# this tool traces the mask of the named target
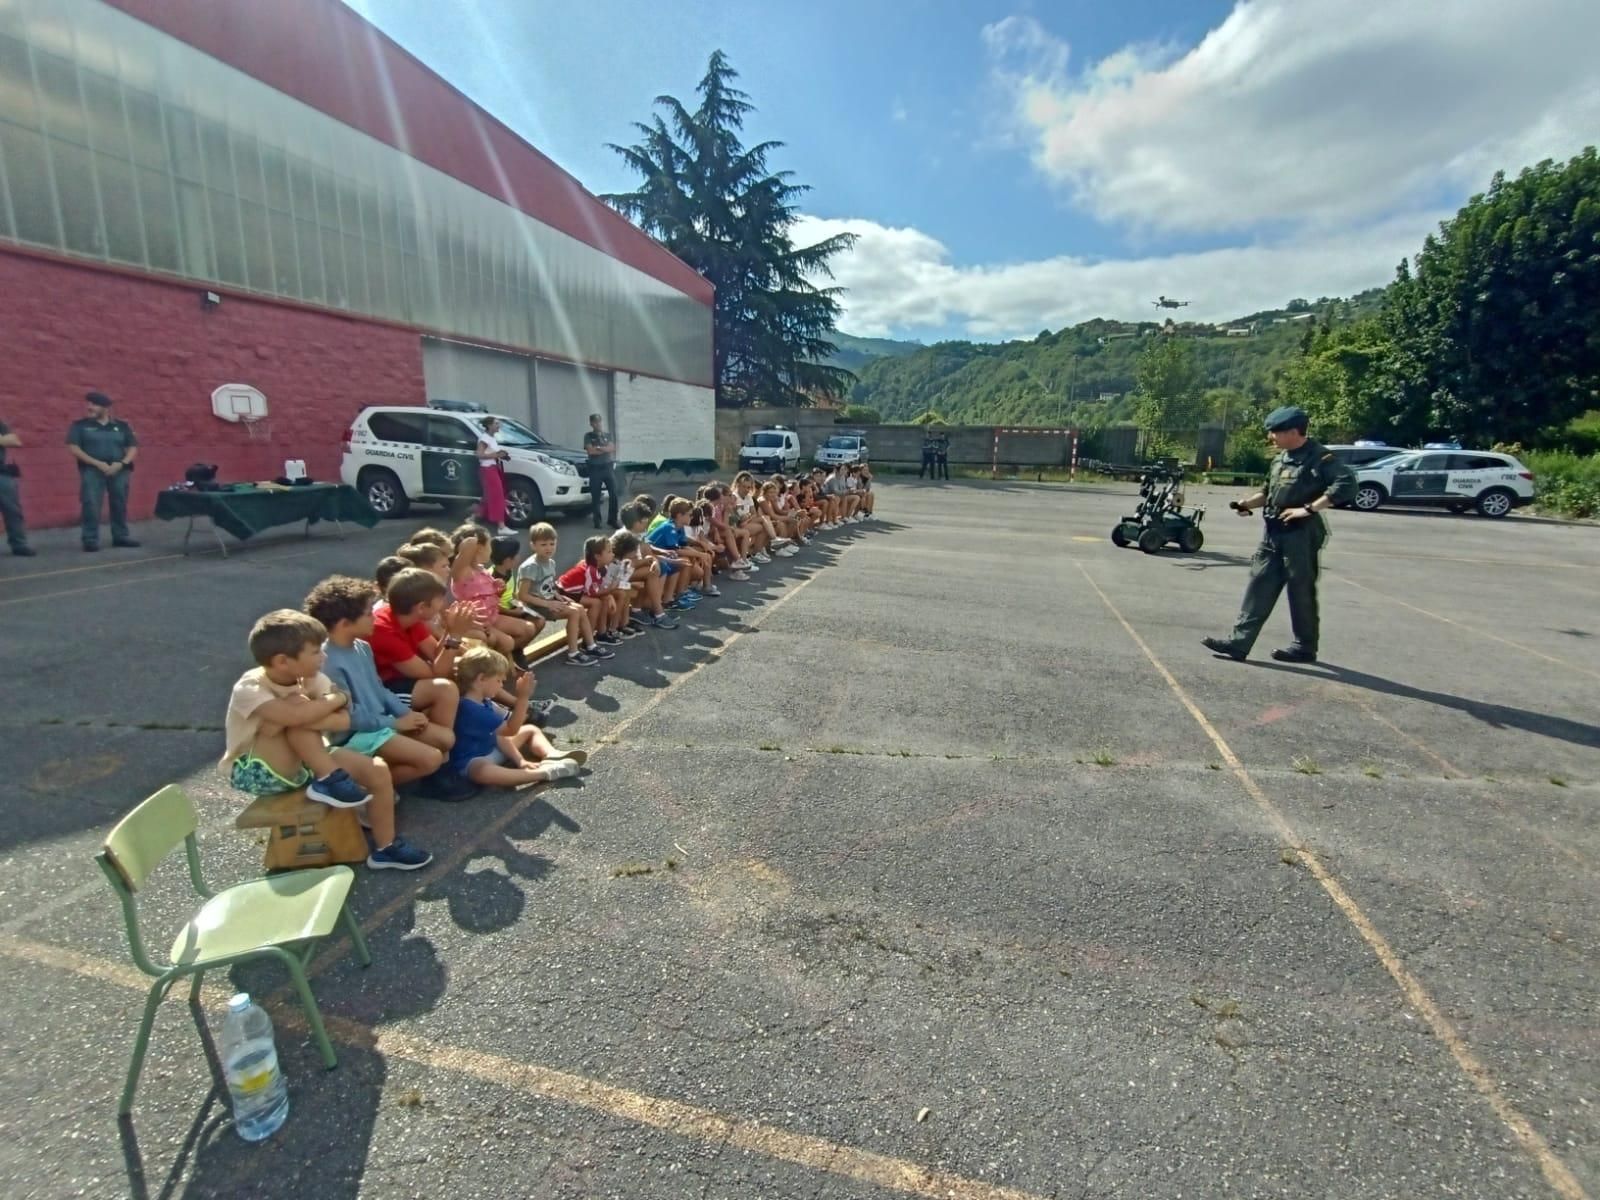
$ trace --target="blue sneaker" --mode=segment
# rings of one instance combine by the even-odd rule
[[[333,772],[315,780],[306,787],[307,797],[333,807],[342,808],[358,807],[370,800],[370,796],[344,769],[337,769]]]
[[[694,609],[696,602],[680,596],[669,605],[665,606],[679,611],[690,611]]]
[[[656,628],[663,629],[674,629],[678,627],[678,622],[664,612],[650,618],[648,623]]]
[[[680,599],[687,599],[692,602],[697,601],[703,597],[703,592],[699,589],[695,587],[687,587],[680,595]]]
[[[407,843],[404,839],[397,836],[389,846],[372,852],[367,859],[368,869],[394,869],[406,871],[421,869],[432,861],[432,855]]]

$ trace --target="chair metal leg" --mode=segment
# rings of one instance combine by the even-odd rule
[[[189,1004],[198,1006],[200,1002],[204,972],[199,970],[193,976],[189,996]]]
[[[348,905],[342,911],[342,918],[355,950],[358,960],[363,967],[370,966],[371,962],[371,957],[360,927]]]
[[[166,978],[157,980],[150,990],[134,1046],[132,1058],[118,1110],[118,1116],[127,1116],[131,1111],[133,1099],[140,1076],[156,1013],[172,981]]]
[[[285,954],[287,964],[324,1063],[325,1068],[331,1070],[337,1066],[337,1059],[328,1037],[313,994],[301,963],[292,955]]]

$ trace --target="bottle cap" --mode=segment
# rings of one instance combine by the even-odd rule
[[[249,994],[241,992],[236,994],[230,998],[228,1006],[230,1012],[241,1012],[250,1007],[252,1002]]]

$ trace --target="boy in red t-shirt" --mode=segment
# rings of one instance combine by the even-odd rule
[[[381,682],[392,691],[410,697],[412,710],[426,714],[431,724],[452,731],[460,693],[450,677],[462,646],[461,635],[473,627],[474,617],[468,606],[457,604],[445,610],[446,586],[429,571],[413,567],[398,572],[391,580],[387,592],[387,604],[374,611],[372,635],[367,639]],[[442,614],[444,637],[436,640],[428,623]]]

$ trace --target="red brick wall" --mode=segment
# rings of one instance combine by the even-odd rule
[[[25,442],[10,454],[23,470],[22,493],[29,524],[38,527],[73,523],[77,517],[77,471],[64,449],[65,429],[84,412],[83,393],[99,389],[114,398],[116,415],[132,424],[142,444],[130,501],[135,518],[150,516],[158,490],[183,479],[185,468],[197,461],[217,463],[222,481],[275,478],[288,458],[304,459],[313,478],[337,479],[343,430],[363,405],[425,402],[420,338],[415,331],[224,293],[220,307],[203,309],[200,285],[175,284],[19,254],[0,246],[0,416]],[[271,440],[252,443],[242,428],[211,415],[212,389],[227,383],[252,384],[268,397]]]

